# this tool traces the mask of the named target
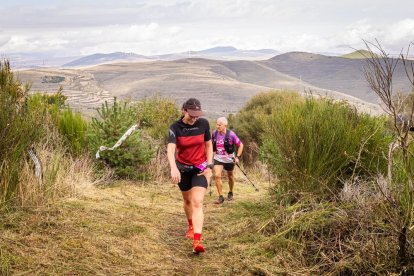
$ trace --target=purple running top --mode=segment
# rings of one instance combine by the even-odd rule
[[[216,151],[214,154],[214,159],[220,162],[225,163],[232,163],[235,155],[235,153],[229,154],[225,151],[224,143],[225,137],[225,132],[224,134],[220,134],[216,129],[213,133],[213,136],[216,135]],[[229,143],[233,145],[234,144],[238,147],[239,147],[241,142],[237,136],[234,132],[230,130],[229,137]]]

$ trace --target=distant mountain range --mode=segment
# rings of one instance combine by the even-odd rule
[[[22,69],[54,67],[81,67],[90,66],[108,63],[121,62],[137,62],[141,61],[170,60],[175,60],[187,58],[204,58],[220,60],[261,60],[268,59],[278,54],[278,51],[271,49],[247,50],[238,49],[231,46],[221,46],[198,51],[189,51],[185,52],[145,56],[140,54],[120,52],[106,53],[100,53],[79,57],[56,57],[44,53],[40,54],[32,54],[20,53],[5,55],[5,58],[9,59],[13,69]]]
[[[88,66],[106,63],[110,62],[131,61],[144,61],[149,59],[149,58],[143,55],[135,54],[135,53],[113,52],[115,53],[105,54],[99,54],[101,53],[86,56],[72,61],[64,64],[61,66],[66,67],[71,67]]]
[[[126,53],[118,52],[106,54],[95,54],[80,58],[62,65],[64,67],[78,67],[95,65],[114,62],[133,61],[172,60],[175,60],[187,58],[205,58],[219,60],[258,60],[271,58],[279,53],[275,50],[270,49],[250,50],[242,50],[229,46],[224,46],[222,47],[216,47],[199,51],[191,51],[179,53],[145,56],[132,53]]]
[[[190,58],[203,58],[207,59],[231,61],[240,60],[247,60],[256,61],[269,59],[281,54],[278,50],[269,49],[247,50],[238,49],[231,46],[221,46],[198,51],[189,51],[185,52],[155,55],[144,55],[133,53],[118,52],[108,53],[98,53],[81,57],[77,56],[61,57],[45,53],[32,54],[22,53],[18,53],[7,55],[1,57],[9,59],[13,69],[22,69],[45,68],[51,67],[55,68],[64,67],[78,68],[110,63],[127,62],[164,61],[169,61]],[[355,50],[357,51],[340,56],[332,54],[323,54],[323,56],[340,57],[351,59],[363,59],[369,56],[367,50]]]

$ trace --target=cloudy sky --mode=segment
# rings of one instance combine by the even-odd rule
[[[104,53],[119,51],[149,55],[205,49],[217,46],[233,46],[240,49],[257,49],[270,48],[281,52],[298,51],[325,53],[345,53],[363,47],[363,39],[370,41],[377,39],[389,53],[397,53],[414,41],[414,5],[411,0],[253,0],[153,0],[149,1],[129,0],[12,0],[0,0],[0,54],[21,53],[38,53],[45,52],[57,56],[85,55],[99,52]]]

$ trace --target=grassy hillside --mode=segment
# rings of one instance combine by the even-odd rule
[[[361,49],[363,50],[357,50],[353,52],[346,54],[342,55],[341,57],[345,58],[354,59],[365,59],[370,57],[370,55],[369,51],[365,50]]]

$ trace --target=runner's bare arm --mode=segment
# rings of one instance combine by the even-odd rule
[[[206,142],[205,143],[205,147],[207,160],[207,164],[212,164],[213,162],[213,148],[212,141],[210,140]],[[212,172],[211,168],[206,168],[204,171],[197,175],[205,175],[209,183],[212,175]]]
[[[213,151],[212,140],[208,140],[210,141],[205,142],[205,146],[207,159],[207,163],[210,164],[213,162]]]
[[[167,153],[168,161],[170,166],[171,172],[171,177],[174,183],[179,183],[181,180],[181,175],[179,171],[175,162],[175,155],[176,145],[173,143],[168,143],[167,148]]]
[[[239,158],[241,155],[243,151],[243,148],[244,146],[242,142],[241,141],[239,147],[238,145],[237,153],[235,159],[235,163],[239,163]]]

